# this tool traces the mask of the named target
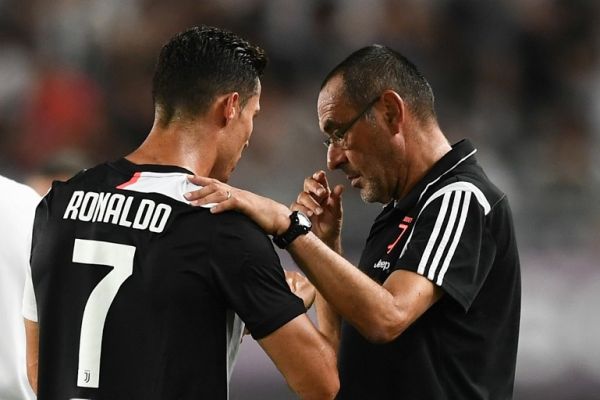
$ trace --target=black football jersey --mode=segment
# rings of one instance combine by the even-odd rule
[[[503,400],[512,398],[519,328],[521,291],[519,259],[511,213],[506,196],[489,180],[475,159],[475,148],[466,140],[456,144],[402,200],[388,205],[374,222],[359,263],[360,269],[381,285],[395,270],[408,270],[425,277],[443,290],[446,294],[391,343],[371,344],[349,323],[343,322],[339,359],[341,388],[338,399],[406,399],[449,400],[458,399]]]
[[[302,301],[288,289],[281,265],[268,236],[244,215],[234,212],[213,215],[207,208],[191,207],[182,195],[195,188],[185,177],[191,172],[178,167],[134,164],[122,159],[84,171],[65,183],[56,181],[37,209],[33,237],[31,265],[40,332],[39,378],[38,399],[75,399],[112,400],[224,399],[228,398],[228,382],[245,324],[255,339],[263,338],[305,311]]]

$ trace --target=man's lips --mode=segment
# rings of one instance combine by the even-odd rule
[[[350,180],[352,186],[355,187],[356,187],[360,178],[360,175],[349,175],[348,174],[347,179]]]

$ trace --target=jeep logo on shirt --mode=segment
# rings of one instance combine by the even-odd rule
[[[390,262],[388,261],[384,261],[380,259],[377,263],[374,264],[373,268],[376,269],[381,269],[384,271],[388,270],[390,267]]]

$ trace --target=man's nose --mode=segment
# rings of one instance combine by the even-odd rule
[[[333,170],[339,168],[342,164],[346,162],[345,151],[339,147],[332,144],[328,147],[327,154],[327,165],[328,169]]]

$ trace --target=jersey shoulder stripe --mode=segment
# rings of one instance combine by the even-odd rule
[[[174,172],[163,173],[144,171],[139,171],[134,173],[130,180],[115,187],[119,189],[145,193],[159,193],[175,200],[186,204],[190,204],[183,195],[188,192],[195,190],[201,189],[202,187],[194,184],[189,181],[186,173]],[[214,207],[217,203],[209,203],[200,207],[209,208]]]
[[[435,220],[434,226],[431,232],[416,272],[426,277],[441,287],[444,279],[461,238],[467,217],[471,201],[474,197],[482,208],[485,216],[491,211],[491,206],[483,192],[472,183],[464,181],[450,183],[434,192],[427,200],[418,214],[417,219],[400,255],[401,258],[410,243],[413,234],[418,227],[419,218],[431,203],[441,197],[441,204]]]

